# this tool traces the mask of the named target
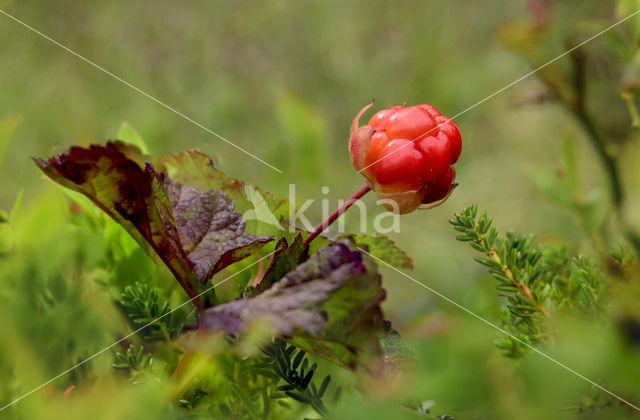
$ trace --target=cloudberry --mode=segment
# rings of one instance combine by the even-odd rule
[[[379,111],[371,117],[367,125],[359,127],[359,119],[374,103],[364,107],[356,116],[352,124],[349,144],[351,160],[354,168],[366,178],[370,186],[381,199],[392,200],[396,205],[389,201],[384,205],[390,210],[399,213],[407,213],[419,208],[432,208],[442,203],[454,188],[455,171],[452,166],[458,159],[461,152],[461,137],[454,121],[442,115],[436,108],[426,104],[405,107],[397,106]]]

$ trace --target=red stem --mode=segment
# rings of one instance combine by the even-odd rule
[[[304,244],[307,245],[321,233],[325,230],[341,215],[352,205],[358,200],[371,190],[370,186],[365,183],[362,187],[355,192],[347,201],[340,206],[325,220],[304,240]]]
[[[362,187],[357,190],[347,201],[340,206],[324,221],[304,240],[304,244],[307,245],[315,238],[326,229],[341,215],[358,200],[371,190],[368,184],[365,183]],[[178,384],[188,365],[195,356],[195,351],[186,351],[182,356],[171,378],[171,382]],[[195,339],[198,339],[205,331],[199,326]],[[200,302],[195,300],[193,300],[197,307]],[[174,399],[178,396],[177,394]]]

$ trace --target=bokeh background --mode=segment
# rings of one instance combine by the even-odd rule
[[[128,121],[145,140],[154,157],[196,147],[212,156],[220,169],[286,199],[290,183],[296,183],[298,205],[308,199],[329,199],[332,208],[364,182],[351,168],[346,147],[350,122],[357,111],[374,97],[378,108],[427,102],[452,117],[640,7],[639,1],[568,0],[554,3],[549,17],[535,15],[537,1],[280,1],[101,2],[0,0],[1,9],[280,169],[281,175],[14,21],[0,14],[0,206],[10,218],[0,265],[0,399],[2,405],[114,341],[127,330],[108,293],[96,280],[105,239],[73,221],[68,200],[57,186],[42,177],[30,158],[60,152],[72,145],[85,145],[114,138],[121,122]],[[463,140],[463,154],[456,168],[459,187],[443,206],[402,216],[400,231],[387,234],[415,260],[412,276],[495,323],[499,318],[501,300],[484,268],[473,261],[474,251],[457,241],[448,219],[471,203],[491,214],[498,229],[535,233],[539,242],[565,244],[572,254],[596,255],[599,248],[629,247],[619,229],[619,217],[631,230],[640,228],[639,206],[640,148],[630,112],[619,94],[635,74],[633,39],[640,16],[587,44],[587,102],[598,120],[609,151],[617,155],[626,197],[619,210],[613,207],[607,174],[583,127],[536,74],[456,118]],[[435,411],[463,418],[603,418],[603,412],[577,410],[581,394],[602,395],[585,381],[533,353],[517,361],[503,358],[493,344],[499,333],[392,270],[382,269],[388,296],[383,308],[396,329],[412,344],[419,367],[405,394],[433,401]],[[86,418],[158,418],[162,415],[152,388],[124,389],[110,375],[113,352],[107,352],[0,413],[2,418]],[[594,330],[580,321],[556,327],[563,332],[550,354],[607,388],[640,404],[640,361],[637,348],[625,346],[612,322]],[[396,392],[387,397],[381,384],[375,398],[355,393],[334,416],[341,418],[413,418]],[[567,201],[561,188],[564,157],[568,147],[575,153],[582,194]],[[82,378],[87,385],[72,399],[62,400],[61,391]],[[370,210],[368,228],[380,210],[373,195],[364,198]],[[571,74],[571,56],[552,64],[559,73]],[[532,35],[536,19],[549,19],[544,35]],[[321,221],[320,200],[307,213],[314,224]],[[355,214],[346,218],[347,231],[358,232],[360,223]],[[619,419],[633,413],[610,402]],[[575,211],[575,199],[588,207],[588,216]]]

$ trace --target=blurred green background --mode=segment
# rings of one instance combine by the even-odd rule
[[[452,117],[530,71],[532,64],[507,46],[519,33],[508,23],[532,21],[526,1],[287,1],[93,2],[59,1],[45,2],[0,0],[1,9],[280,169],[281,175],[5,16],[0,14],[0,141],[0,209],[7,211],[11,232],[0,265],[0,339],[1,405],[24,393],[115,340],[128,330],[107,293],[96,281],[106,239],[76,222],[62,191],[39,173],[29,158],[60,152],[72,145],[85,145],[114,138],[121,121],[127,121],[142,135],[154,157],[196,147],[212,156],[226,174],[256,184],[279,197],[287,197],[290,182],[296,184],[298,205],[308,199],[328,198],[333,208],[364,182],[351,168],[346,146],[349,127],[354,114],[374,97],[378,109],[400,104],[429,103]],[[474,252],[459,242],[447,221],[460,209],[473,203],[490,213],[499,229],[535,233],[541,242],[566,244],[571,252],[594,255],[593,235],[558,196],[554,176],[563,171],[563,149],[568,143],[575,153],[584,195],[597,222],[612,214],[607,177],[586,135],[570,113],[550,97],[545,85],[534,75],[456,118],[463,140],[463,154],[456,168],[459,187],[443,206],[401,217],[401,232],[388,234],[415,260],[412,276],[491,321],[498,320],[500,300],[482,266],[473,263]],[[504,359],[493,345],[498,333],[393,271],[382,269],[388,296],[383,308],[396,329],[413,343],[420,367],[406,394],[435,402],[435,408],[462,414],[455,418],[569,418],[595,415],[560,409],[576,403],[589,384],[534,353],[519,361]],[[0,414],[4,418],[86,418],[161,418],[159,399],[150,386],[123,390],[111,376],[112,353],[107,352]],[[631,227],[639,228],[640,148],[636,134],[629,134],[632,121],[617,89],[636,52],[619,43],[620,33],[613,31],[587,45],[596,59],[586,72],[592,81],[587,97],[620,159],[620,170],[627,193],[622,211]],[[579,323],[573,328],[561,326],[564,342],[551,352],[587,377],[640,403],[638,351],[624,348],[610,324],[595,332]],[[526,45],[526,54],[543,63],[638,8],[638,2],[570,0],[553,7],[553,25],[543,42]],[[369,399],[366,405],[353,396],[335,416],[342,418],[383,418],[406,415],[396,397]],[[84,397],[63,401],[58,394],[80,377],[85,381]],[[371,234],[373,218],[381,211],[372,195],[366,197]],[[606,226],[612,242],[625,243],[611,221]],[[314,224],[322,220],[319,200],[308,212]],[[356,213],[346,218],[348,232],[360,230]],[[568,56],[553,65],[568,72]],[[639,16],[625,26],[638,25]]]

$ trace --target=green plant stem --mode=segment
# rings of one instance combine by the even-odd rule
[[[370,186],[366,183],[361,187],[344,203],[340,206],[325,220],[304,240],[304,244],[307,245],[321,233],[325,230],[336,220],[350,207],[358,200],[371,190]]]
[[[620,96],[625,103],[627,107],[629,113],[632,119],[632,127],[635,129],[640,129],[640,114],[636,106],[633,95],[629,91],[623,90],[625,91],[620,92]]]
[[[586,103],[586,92],[587,88],[586,69],[587,53],[580,47],[571,54],[573,69],[573,88],[575,92],[575,97],[573,101],[563,97],[563,102],[578,121],[590,140],[606,172],[611,189],[611,196],[619,225],[623,234],[640,255],[640,238],[626,223],[622,214],[622,207],[624,200],[624,190],[619,173],[617,161],[607,149],[605,140],[601,135],[593,119],[588,111]]]
[[[611,187],[613,204],[616,208],[620,207],[624,198],[624,192],[621,183],[617,163],[611,155],[606,149],[606,144],[598,132],[592,118],[588,115],[586,111],[581,111],[578,109],[573,109],[573,113],[585,131],[601,161],[608,176]]]
[[[624,190],[619,173],[617,162],[607,149],[605,140],[601,135],[593,119],[589,113],[586,101],[587,82],[586,75],[586,64],[588,57],[582,47],[572,52],[571,57],[573,70],[570,82],[552,67],[547,67],[537,75],[556,96],[562,104],[578,122],[589,139],[595,151],[605,170],[611,189],[611,200],[616,212],[616,216],[620,229],[627,240],[640,256],[640,237],[626,223],[622,214],[622,205],[624,201]],[[533,61],[528,60],[534,67],[538,67]]]
[[[606,149],[606,144],[597,129],[593,120],[585,110],[580,111],[580,108],[573,108],[572,112],[579,122],[588,136],[602,163],[607,174],[611,188],[612,200],[616,213],[616,215],[620,229],[627,240],[634,248],[640,256],[640,238],[625,222],[622,212],[622,206],[624,199],[624,190],[622,185],[616,160],[611,155]]]
[[[502,262],[500,258],[492,248],[491,250],[487,250],[486,255],[493,260],[500,264],[502,273],[510,280],[513,285],[517,287],[520,291],[543,316],[548,319],[551,318],[547,310],[535,300],[529,288],[525,285],[515,280],[513,274],[508,266]]]
[[[157,325],[160,329],[160,331],[165,341],[169,344],[175,345],[176,344],[171,337],[170,333],[164,324],[163,324],[156,319],[154,321],[154,315],[151,314],[151,312],[148,307],[145,307],[145,309],[143,313],[147,318],[153,320],[150,326],[153,325]]]

